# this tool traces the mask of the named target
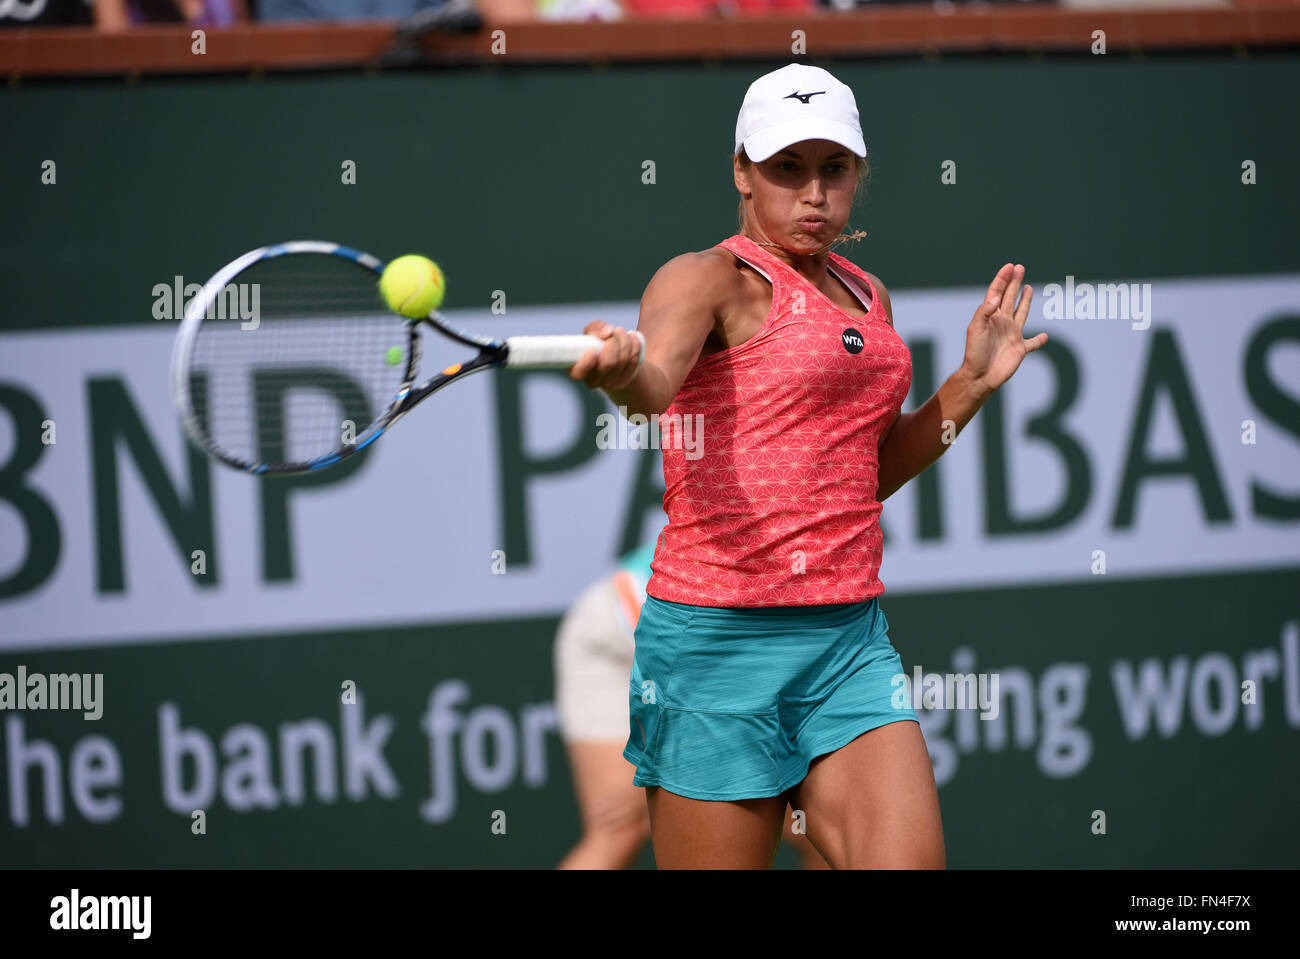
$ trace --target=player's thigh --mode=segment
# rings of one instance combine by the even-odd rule
[[[660,787],[648,787],[646,792],[656,864],[661,869],[701,868],[764,869],[772,867],[779,843],[787,796],[782,796],[734,801],[706,801],[680,796]]]
[[[632,785],[636,768],[623,755],[626,738],[606,741],[574,741],[566,744],[584,827],[589,830],[608,830],[636,828],[648,831],[649,825],[644,788]]]
[[[837,751],[818,757],[811,765],[807,776],[794,790],[793,805],[805,813],[808,836],[834,868],[945,868],[945,853],[938,795],[928,752],[918,722],[907,720],[883,725],[865,733]]]

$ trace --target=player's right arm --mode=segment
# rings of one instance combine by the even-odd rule
[[[570,369],[570,377],[584,381],[589,387],[603,389],[616,405],[626,409],[626,414],[661,415],[670,405],[696,362],[738,275],[721,257],[707,253],[683,253],[664,264],[654,275],[643,294],[637,328],[645,338],[645,360],[637,367],[640,345],[629,332],[597,320],[587,325],[583,332],[608,340],[600,352],[592,350]]]

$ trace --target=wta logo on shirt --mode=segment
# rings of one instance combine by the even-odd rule
[[[842,343],[846,351],[851,354],[858,354],[864,349],[864,341],[861,333],[857,330],[853,328],[847,328],[842,332],[841,337]]]

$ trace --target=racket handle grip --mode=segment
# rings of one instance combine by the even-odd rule
[[[519,368],[566,368],[573,365],[590,349],[600,350],[606,341],[597,337],[585,335],[551,335],[547,336],[518,336],[506,338],[507,354],[504,366]],[[638,364],[644,359],[645,339],[641,331],[633,330],[632,334],[641,341],[641,354]]]

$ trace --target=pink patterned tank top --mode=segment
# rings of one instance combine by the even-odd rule
[[[895,331],[866,272],[831,252],[827,268],[853,290],[869,312],[859,319],[849,315],[788,264],[744,236],[735,235],[719,244],[758,270],[772,285],[772,306],[759,332],[743,343],[699,360],[660,420],[668,524],[661,534],[647,588],[649,595],[672,602],[711,607],[807,606],[865,601],[885,592],[878,576],[882,560],[881,505],[877,500],[878,444],[899,411],[911,384],[911,357],[905,343]]]

